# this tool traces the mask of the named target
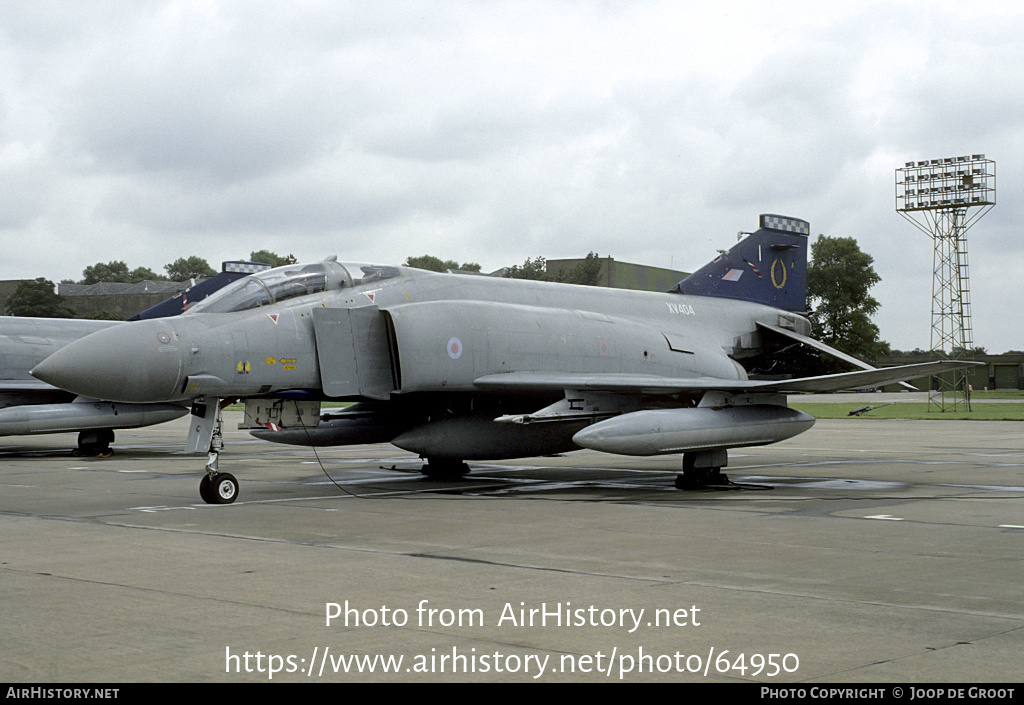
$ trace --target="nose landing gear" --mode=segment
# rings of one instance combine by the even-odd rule
[[[193,421],[187,448],[187,452],[201,452],[203,441],[208,437],[208,462],[205,468],[206,472],[200,483],[200,496],[207,504],[230,504],[236,500],[240,488],[237,479],[229,473],[220,473],[218,467],[219,455],[223,448],[221,404],[221,399],[215,399],[210,401],[197,399],[192,408]]]

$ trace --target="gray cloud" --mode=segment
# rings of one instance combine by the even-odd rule
[[[1000,204],[970,232],[977,343],[995,350],[1024,347],[1007,283],[1023,281],[1019,220],[1024,60],[1018,48],[1024,13],[1008,2],[968,8],[952,3],[756,3],[596,2],[327,2],[211,4],[154,0],[136,3],[9,2],[0,8],[0,66],[6,81],[0,100],[0,174],[7,188],[0,204],[0,233],[17,246],[0,268],[0,277],[78,277],[84,265],[115,259],[156,269],[182,255],[199,254],[215,262],[265,247],[309,259],[335,253],[345,258],[399,261],[425,252],[495,268],[536,256],[580,256],[589,251],[648,264],[696,268],[767,211],[810,219],[814,232],[857,237],[885,280],[879,288],[881,332],[898,347],[927,346],[931,243],[894,212],[894,169],[907,160],[981,152],[998,161]]]

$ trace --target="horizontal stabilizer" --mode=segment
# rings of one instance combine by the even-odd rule
[[[797,342],[811,347],[842,360],[862,369],[877,369],[860,360],[812,338],[797,333],[777,326],[758,321],[757,324],[758,327],[772,332]]]
[[[862,369],[868,370],[877,369],[856,358],[814,339],[781,327],[757,321],[757,327],[770,331],[799,343],[806,345]],[[917,388],[904,381],[898,383],[908,390],[915,392]]]

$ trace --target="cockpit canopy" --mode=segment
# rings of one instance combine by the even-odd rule
[[[241,311],[282,302],[288,299],[327,291],[360,286],[401,276],[397,267],[379,265],[340,263],[333,260],[325,260],[319,263],[287,265],[250,275],[222,289],[189,309],[191,313],[223,313]]]

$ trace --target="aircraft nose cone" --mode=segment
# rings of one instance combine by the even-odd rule
[[[30,371],[32,375],[45,382],[82,396],[118,402],[154,402],[181,399],[180,382],[182,365],[178,335],[174,327],[164,319],[128,323],[101,330],[73,342],[51,355]]]

